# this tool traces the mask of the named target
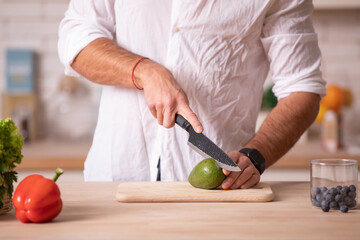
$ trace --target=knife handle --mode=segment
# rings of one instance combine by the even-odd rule
[[[176,114],[175,117],[175,123],[177,124],[184,129],[189,132],[189,127],[190,129],[191,125],[182,115],[178,114]]]

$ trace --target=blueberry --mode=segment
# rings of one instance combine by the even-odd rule
[[[327,187],[323,186],[324,187],[320,187],[322,188],[320,189],[322,193],[323,193],[328,190]]]
[[[346,206],[346,204],[342,201],[338,203],[339,207],[344,206]]]
[[[316,195],[320,193],[320,188],[316,187],[315,186],[312,190],[312,191],[311,195],[314,200],[316,196]]]
[[[344,199],[344,203],[347,205],[350,205],[351,204],[353,199],[348,196],[347,195]]]
[[[353,199],[357,198],[356,197],[356,192],[350,191],[349,193],[348,191],[348,196]]]
[[[336,202],[341,202],[343,198],[341,194],[337,194],[334,199],[335,199]]]
[[[345,198],[347,195],[347,193],[343,192],[340,193],[340,194],[342,198]]]
[[[321,205],[321,208],[323,212],[329,212],[330,208],[329,206],[325,206]]]
[[[328,202],[333,201],[334,200],[334,196],[330,195],[332,194],[328,194],[325,196],[325,200]]]
[[[357,204],[356,200],[352,199],[354,200],[351,200],[351,201],[347,206],[351,208],[355,207]]]
[[[323,194],[323,198],[324,198],[329,194],[329,190],[326,190],[326,191],[321,194]]]
[[[312,205],[317,206],[315,207],[320,207],[321,206],[320,202],[314,199],[312,201]]]
[[[316,195],[315,199],[320,202],[322,200],[322,196],[320,192],[319,194]]]
[[[340,192],[342,193],[340,194],[347,194],[349,190],[349,187],[345,186],[343,186]]]
[[[329,201],[323,200],[321,202],[321,207],[326,207],[327,206],[328,208],[329,204]]]
[[[333,196],[335,196],[338,192],[339,191],[335,188],[331,188],[328,193],[332,195]]]
[[[329,203],[329,207],[333,209],[338,207],[338,203],[334,201],[332,201]]]
[[[339,191],[337,192],[340,192],[342,188],[343,187],[339,185],[340,186],[338,186],[335,188]]]
[[[355,192],[356,190],[356,189],[355,185],[351,185],[350,184],[349,189],[351,192]]]
[[[346,205],[342,205],[341,207],[340,205],[340,211],[344,213],[348,212],[348,207]]]

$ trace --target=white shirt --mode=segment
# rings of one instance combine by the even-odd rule
[[[255,124],[262,100],[263,84],[270,68],[274,85],[273,91],[279,100],[294,92],[310,92],[325,96],[325,83],[319,70],[321,55],[310,17],[313,10],[312,1],[248,0],[195,1],[175,0],[73,0],[60,25],[59,34],[59,54],[67,74],[77,75],[70,65],[78,53],[88,44],[97,38],[104,37],[115,40],[119,46],[139,55],[148,57],[168,68],[187,95],[192,109],[197,115],[204,127],[204,134],[217,144],[226,152],[238,150],[255,135]],[[161,156],[161,176],[164,181],[186,180],[190,170],[203,158],[186,144],[189,133],[177,126],[168,130],[157,124],[157,120],[152,116],[145,102],[143,91],[127,87],[103,86],[98,121],[94,136],[93,143],[86,160],[84,173],[86,181],[141,181],[156,180],[158,156]]]

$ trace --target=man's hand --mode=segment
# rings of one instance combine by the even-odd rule
[[[256,134],[247,144],[242,147],[247,148],[255,148],[263,155],[266,160],[266,167],[270,166],[286,153],[296,142],[302,134],[310,125],[314,120],[318,112],[320,97],[316,94],[304,92],[296,92],[291,94],[287,97],[280,100],[276,106],[269,114]],[[238,165],[242,171],[240,172],[231,172],[223,170],[225,175],[227,175],[226,179],[223,181],[222,186],[225,189],[248,188],[254,185],[260,181],[260,175],[258,171],[249,159],[243,154],[237,151],[233,151],[228,154]]]
[[[136,84],[144,89],[146,103],[152,114],[157,120],[159,124],[167,128],[173,127],[175,122],[175,114],[179,113],[192,125],[195,131],[199,133],[203,131],[203,127],[194,112],[190,109],[187,96],[177,83],[170,71],[161,65],[154,62],[147,58],[136,65],[134,72],[134,79]],[[88,44],[77,56],[71,66],[79,73],[88,79],[99,84],[121,86],[134,87],[131,74],[133,68],[136,63],[141,57],[126,50],[120,47],[110,39],[103,38],[99,38]]]
[[[201,133],[203,128],[199,120],[193,111],[190,109],[188,100],[186,94],[180,87],[169,70],[162,66],[150,60],[144,60],[139,63],[134,73],[136,83],[144,89],[146,103],[152,114],[157,120],[159,124],[167,128],[173,127],[175,122],[175,114],[178,113],[185,117],[184,118],[190,122],[196,132]]]
[[[222,185],[221,185],[223,189],[239,189],[237,188],[245,189],[251,187],[256,184],[260,181],[260,174],[259,172],[252,163],[248,157],[241,153],[237,151],[233,151],[228,154],[230,158],[232,158],[237,164],[240,167],[241,171],[239,172],[231,172],[227,170],[223,169],[224,174],[228,176],[226,178],[223,182]]]

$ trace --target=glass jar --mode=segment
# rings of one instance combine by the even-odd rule
[[[310,193],[312,206],[321,207],[323,211],[329,211],[329,209],[339,209],[342,211],[347,211],[347,209],[353,209],[357,207],[357,194],[358,172],[358,163],[356,160],[344,159],[319,159],[311,161],[311,184]]]

